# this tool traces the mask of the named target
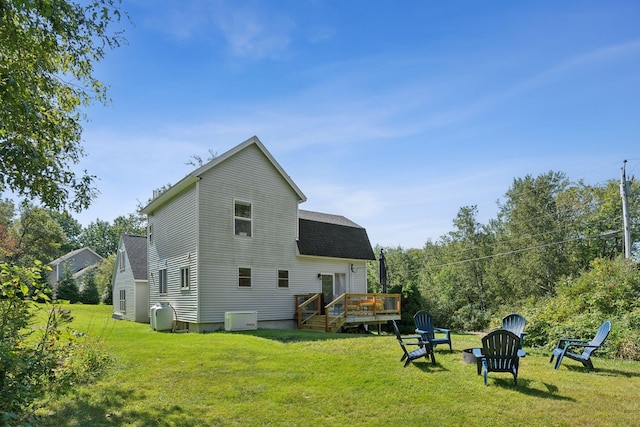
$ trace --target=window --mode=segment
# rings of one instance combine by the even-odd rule
[[[148,232],[149,242],[152,243],[153,243],[153,224],[150,223],[148,226]]]
[[[126,262],[125,252],[126,251],[122,250],[120,251],[119,252],[119,260],[118,260],[120,272],[125,270]]]
[[[189,289],[190,285],[190,268],[188,267],[182,267],[181,270],[181,289]]]
[[[123,289],[119,291],[119,304],[120,312],[122,313],[126,313],[126,290]]]
[[[162,269],[160,270],[159,271],[159,294],[167,294],[167,269]]]
[[[252,236],[252,205],[250,202],[234,201],[234,231],[235,235],[242,236]]]
[[[251,268],[240,267],[238,271],[238,286],[241,287],[251,287]]]
[[[289,286],[289,271],[287,270],[278,270],[278,288],[288,288]]]

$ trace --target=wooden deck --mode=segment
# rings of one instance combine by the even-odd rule
[[[400,294],[343,294],[325,306],[321,308],[321,294],[306,294],[304,295],[296,295],[296,309],[298,329],[315,330],[329,332],[335,332],[344,327],[363,325],[376,325],[385,323],[390,320],[400,320]]]

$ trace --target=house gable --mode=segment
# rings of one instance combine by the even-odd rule
[[[63,265],[68,265],[74,277],[79,278],[87,267],[92,267],[101,262],[103,258],[87,246],[70,252],[47,264],[52,268],[48,275],[48,280],[51,285],[55,285],[62,277],[64,269]]]
[[[244,150],[251,146],[256,146],[269,161],[275,169],[283,178],[297,195],[300,203],[306,201],[306,197],[304,194],[256,136],[253,136],[239,145],[216,157],[191,173],[155,198],[145,207],[140,211],[145,214],[151,214],[161,206],[185,190],[192,187],[200,178],[203,174]]]

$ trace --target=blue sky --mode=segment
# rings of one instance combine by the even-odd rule
[[[452,221],[462,206],[477,205],[481,223],[497,215],[497,203],[516,178],[558,170],[592,185],[619,178],[624,158],[630,175],[640,171],[640,2],[634,1],[400,1],[194,1],[127,0],[124,5],[135,25],[126,27],[127,45],[111,52],[96,69],[96,75],[109,85],[112,105],[91,107],[83,138],[87,155],[79,166],[100,177],[97,186],[101,193],[90,209],[76,216],[83,225],[134,212],[138,203],[148,200],[154,188],[177,181],[194,168],[186,164],[192,154],[207,157],[210,151],[220,154],[256,134],[307,196],[303,209],[343,215],[367,228],[371,243],[385,246],[420,247],[452,230]]]

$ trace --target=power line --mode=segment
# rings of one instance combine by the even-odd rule
[[[614,234],[621,232],[623,230],[616,230],[614,231],[604,232],[599,234],[587,236],[578,236],[560,241],[537,245],[525,248],[517,249],[505,252],[469,259],[454,261],[447,263],[434,265],[423,268],[407,271],[412,272],[423,271],[428,269],[453,265],[493,258],[494,257],[514,254],[524,252],[530,250],[542,248],[578,240],[595,238],[598,237],[609,237]]]

